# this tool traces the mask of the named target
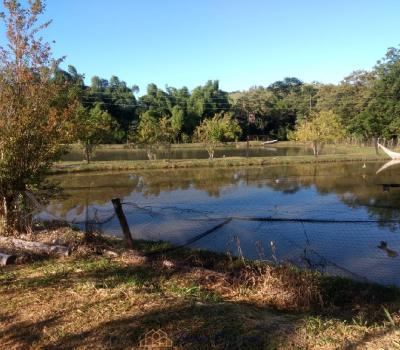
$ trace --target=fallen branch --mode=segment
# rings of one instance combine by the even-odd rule
[[[16,257],[12,255],[8,255],[4,253],[0,253],[0,266],[4,266],[9,265],[15,262]]]
[[[10,237],[0,237],[0,243],[12,248],[21,249],[40,254],[54,255],[61,256],[67,256],[71,253],[68,247],[61,245],[50,245],[38,242],[28,241],[23,240]]]

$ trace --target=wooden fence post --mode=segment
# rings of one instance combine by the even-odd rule
[[[133,249],[134,248],[134,244],[129,227],[127,220],[122,208],[121,202],[119,198],[116,198],[111,200],[116,214],[117,216],[122,230],[128,247],[129,249]]]

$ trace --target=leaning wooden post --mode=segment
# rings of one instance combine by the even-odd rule
[[[134,244],[129,227],[129,226],[122,208],[121,202],[119,198],[116,198],[111,200],[116,214],[118,218],[122,230],[125,237],[126,242],[129,249],[133,249],[134,248]]]

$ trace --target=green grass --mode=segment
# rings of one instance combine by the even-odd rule
[[[204,159],[166,160],[138,161],[95,161],[89,164],[82,162],[62,162],[55,164],[51,172],[55,174],[80,172],[99,171],[143,170],[158,169],[198,168],[205,167],[225,167],[258,166],[280,165],[310,163],[318,162],[322,163],[327,162],[369,161],[384,160],[388,158],[382,154],[376,155],[374,147],[363,147],[355,146],[340,145],[336,146],[326,146],[326,154],[321,155],[317,158],[311,155],[299,156],[256,157],[236,157],[216,158],[212,160]],[[276,147],[284,147],[289,144],[283,143]]]
[[[95,147],[98,149],[107,150],[115,150],[130,149],[136,147],[132,144],[101,144]],[[171,144],[171,148],[173,149],[204,148],[204,145],[201,143],[192,142],[194,143],[187,143]],[[219,145],[216,147],[222,147],[233,146],[243,148],[247,146],[247,142],[243,141],[238,142],[226,142]],[[279,147],[286,146],[297,145],[299,144],[291,141],[283,141],[273,145]],[[249,147],[257,147],[262,146],[262,141],[249,141]],[[82,150],[82,144],[77,143],[69,145],[72,150]]]

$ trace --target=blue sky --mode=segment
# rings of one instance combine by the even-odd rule
[[[346,75],[356,69],[370,69],[390,46],[397,46],[400,42],[400,0],[274,0],[107,0],[48,0],[46,18],[52,18],[54,22],[46,32],[46,38],[56,40],[54,51],[56,55],[67,55],[66,63],[75,65],[79,71],[85,73],[88,82],[94,74],[107,78],[114,74],[125,80],[130,85],[137,84],[144,91],[148,83],[153,82],[162,87],[166,85],[179,87],[184,85],[192,88],[210,79],[219,79],[221,88],[230,91],[246,89],[254,85],[265,85],[288,76],[295,76],[307,82],[316,81],[337,83]]]

